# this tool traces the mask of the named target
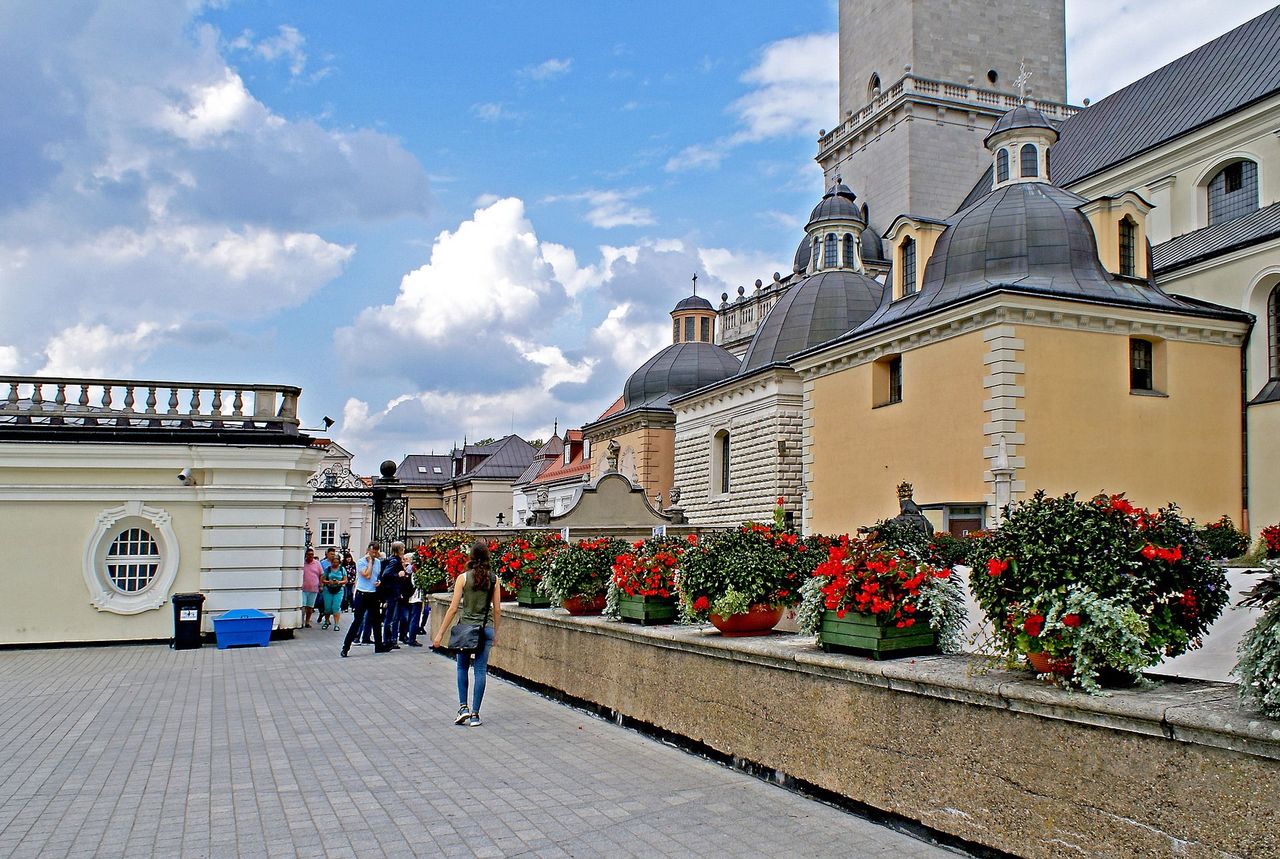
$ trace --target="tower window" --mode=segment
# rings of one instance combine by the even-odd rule
[[[679,333],[680,335],[680,325],[679,320],[673,320],[672,325],[673,325],[672,340],[673,343],[678,343],[680,340]]]
[[[825,241],[825,246],[823,264],[823,268],[834,268],[838,266],[838,261],[837,240],[835,234],[827,234]]]
[[[852,234],[846,233],[843,238],[843,264],[845,267],[852,268],[856,266],[856,256],[854,246],[854,238]]]
[[[702,342],[711,342],[711,321],[709,317],[701,317],[701,334],[700,338]]]
[[[916,286],[917,273],[916,268],[916,245],[913,239],[908,235],[901,244],[899,251],[899,260],[901,272],[901,297],[912,295],[917,291]]]
[[[1029,143],[1022,146],[1020,152],[1020,176],[1024,178],[1034,177],[1038,177],[1038,153],[1036,147]]]
[[[1009,159],[1008,150],[1003,148],[998,151],[996,159],[996,178],[998,182],[1003,182],[1008,180],[1009,176]]]
[[[683,340],[687,342],[695,340],[695,319],[691,316],[684,319],[684,333]]]
[[[1258,209],[1257,165],[1251,161],[1239,161],[1226,166],[1213,177],[1208,186],[1208,202],[1209,224],[1212,225],[1243,216]]]
[[[820,241],[815,237],[812,241],[812,259],[811,268],[816,271],[819,267]]]
[[[1150,341],[1139,338],[1130,338],[1130,384],[1131,390],[1142,391],[1153,391],[1153,345]]]
[[[874,99],[881,88],[881,81],[878,73],[873,73],[869,80],[867,94],[868,100]]]
[[[1132,277],[1136,276],[1135,250],[1136,240],[1136,225],[1131,217],[1127,216],[1119,222],[1119,260],[1120,274]]]
[[[1269,371],[1271,379],[1280,379],[1280,284],[1271,291],[1268,302],[1268,321]]]
[[[997,70],[991,68],[987,73],[986,77],[989,82],[993,85],[997,84],[999,80],[999,76]]]

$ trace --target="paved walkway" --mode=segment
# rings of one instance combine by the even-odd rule
[[[264,649],[172,651],[161,645],[0,652],[0,856],[242,857],[503,856],[936,856],[949,852],[772,786],[490,677],[482,728],[455,728],[453,665],[423,648],[374,656],[372,647],[354,648],[349,659],[338,659],[339,633],[314,629]]]

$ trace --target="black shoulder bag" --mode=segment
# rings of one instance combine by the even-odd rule
[[[492,591],[486,599],[484,616],[480,625],[457,623],[450,631],[448,650],[454,653],[479,653],[482,646],[482,640],[483,630],[487,623],[492,603]]]

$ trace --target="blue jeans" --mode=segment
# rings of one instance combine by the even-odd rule
[[[389,644],[397,643],[399,637],[402,603],[398,597],[393,597],[386,601],[384,613],[384,640]]]
[[[474,666],[475,680],[472,698],[471,712],[479,713],[485,689],[487,673],[487,662],[494,638],[493,628],[487,626],[482,629],[483,645],[479,653],[474,655]],[[457,685],[460,705],[466,705],[468,689],[468,668],[472,665],[473,653],[458,653],[457,658]]]
[[[411,644],[417,641],[418,631],[423,603],[402,603],[400,622],[400,633],[401,639]]]

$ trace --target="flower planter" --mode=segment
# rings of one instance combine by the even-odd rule
[[[550,600],[545,596],[539,592],[533,584],[528,583],[521,586],[516,593],[517,604],[522,607],[539,608],[546,608],[551,606]]]
[[[711,623],[726,637],[741,637],[767,635],[782,618],[783,607],[756,604],[748,612],[727,617],[722,617],[713,613],[710,617]]]
[[[618,600],[619,615],[623,621],[634,622],[643,625],[654,625],[675,623],[677,613],[675,597],[645,596],[629,596],[619,593]]]
[[[501,601],[515,601],[517,598],[517,592],[509,589],[504,585],[500,588]]]
[[[1052,675],[1067,676],[1071,675],[1074,669],[1074,661],[1070,658],[1054,658],[1043,652],[1030,652],[1025,655],[1032,669],[1039,675],[1051,674]]]
[[[900,628],[873,615],[849,612],[842,619],[833,610],[824,610],[818,637],[821,647],[828,652],[849,652],[868,655],[875,659],[891,658],[937,652],[937,636],[924,617],[918,617],[912,626]]]
[[[569,598],[563,601],[563,606],[571,616],[579,616],[600,615],[605,607],[606,599],[604,594],[590,597],[581,596]]]

